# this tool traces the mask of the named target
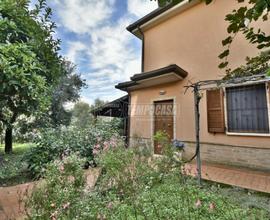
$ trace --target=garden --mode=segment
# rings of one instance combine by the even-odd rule
[[[138,145],[131,147],[127,146],[121,133],[121,119],[95,118],[90,112],[107,102],[97,99],[90,105],[81,101],[81,91],[86,87],[86,83],[74,64],[61,55],[61,40],[56,38],[56,25],[52,18],[52,10],[47,4],[46,0],[38,0],[33,6],[30,0],[0,0],[0,7],[0,170],[0,193],[8,188],[29,185],[34,186],[24,192],[18,200],[24,210],[22,217],[31,220],[97,219],[101,220],[114,219],[148,220],[157,219],[185,219],[189,220],[214,219],[226,220],[245,219],[270,219],[269,196],[237,188],[204,181],[202,185],[198,185],[196,180],[185,167],[185,162],[178,157],[179,149],[169,141],[164,133],[156,133],[155,138],[163,152],[159,157],[154,156],[151,149]],[[99,175],[93,187],[88,187],[86,172],[91,174],[92,170],[98,170]],[[230,37],[223,43],[225,47],[233,41]],[[220,58],[228,57],[229,53],[227,49]],[[269,42],[269,38],[262,39],[259,43]],[[3,208],[0,202],[0,219]],[[267,6],[258,8],[263,12]],[[16,208],[9,204],[8,209]],[[258,16],[263,14],[249,13]],[[7,196],[15,196],[8,192]],[[247,32],[252,39],[252,33]],[[260,63],[266,63],[264,58]],[[68,104],[74,105],[69,109]],[[235,72],[241,75],[242,71]]]
[[[25,212],[26,219],[135,219],[242,219],[269,219],[270,215],[267,205],[268,201],[267,196],[243,191],[229,187],[205,182],[202,186],[198,186],[196,179],[188,175],[190,170],[183,169],[184,163],[175,156],[178,149],[172,144],[168,142],[165,134],[159,133],[154,136],[163,149],[163,157],[154,157],[150,149],[138,145],[131,148],[127,148],[119,133],[116,122],[106,122],[99,120],[95,125],[82,129],[71,127],[60,129],[52,129],[44,130],[36,139],[33,144],[18,145],[13,155],[20,164],[20,157],[25,165],[18,164],[17,169],[10,173],[10,182],[15,175],[19,176],[23,173],[29,173],[22,181],[27,181],[30,177],[41,180],[32,190],[26,192],[24,196]],[[94,187],[89,190],[86,186],[85,170],[92,170],[96,166],[101,172]],[[1,173],[3,179],[8,177],[6,173]],[[10,167],[6,162],[6,168]]]

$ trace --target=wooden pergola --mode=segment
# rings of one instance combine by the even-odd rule
[[[188,161],[191,161],[196,158],[197,168],[198,178],[198,182],[200,186],[201,184],[201,167],[200,146],[200,101],[202,97],[200,93],[200,91],[212,89],[217,88],[226,88],[230,87],[248,85],[266,82],[270,82],[270,77],[266,74],[259,74],[257,75],[252,75],[244,77],[239,77],[227,79],[215,80],[211,80],[199,81],[195,83],[190,83],[190,85],[186,86],[186,90],[191,89],[193,89],[192,90],[194,94],[194,102],[195,124],[196,144],[196,148],[194,156]]]

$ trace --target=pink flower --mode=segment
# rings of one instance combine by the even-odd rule
[[[64,170],[64,166],[62,165],[61,164],[59,168],[60,172],[63,172]]]
[[[215,209],[216,207],[217,206],[213,203],[210,203],[209,208],[211,211]]]
[[[202,204],[200,200],[198,199],[195,204],[196,209],[197,208],[201,207]]]
[[[109,209],[112,209],[113,207],[113,203],[111,202],[110,201],[107,205],[108,210]]]
[[[187,175],[191,174],[192,171],[190,166],[186,166],[185,168],[186,174],[189,174]]]
[[[196,169],[194,169],[194,175],[197,176],[198,176],[198,170]]]
[[[102,144],[104,145],[103,150],[105,151],[109,150],[110,145],[109,142],[106,141]]]
[[[56,220],[57,218],[56,219],[58,212],[59,211],[56,211],[52,213],[50,217],[51,220]]]
[[[67,203],[63,205],[63,209],[65,209],[69,208],[70,204],[68,201]]]
[[[99,152],[99,150],[95,149],[93,149],[93,155],[97,155]]]
[[[100,149],[100,145],[98,144],[97,143],[94,147],[94,149]]]
[[[105,145],[103,149],[104,151],[108,151],[109,149],[109,145]]]

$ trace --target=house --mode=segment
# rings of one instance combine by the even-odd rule
[[[190,1],[186,0],[176,5],[169,5],[159,8],[127,27],[128,30],[142,41],[142,73],[136,74],[127,82],[119,83],[116,88],[127,92],[129,96],[130,107],[129,112],[129,145],[139,142],[152,147],[154,152],[158,154],[160,150],[153,143],[153,136],[158,130],[166,131],[171,139],[178,139],[185,143],[184,158],[191,158],[195,151],[195,130],[194,97],[192,90],[185,90],[188,84],[206,80],[216,80],[224,78],[224,72],[218,68],[220,62],[218,55],[224,50],[221,41],[227,37],[226,29],[228,24],[224,19],[227,14],[240,6],[235,0],[224,0],[214,1],[211,5],[206,5],[200,1]],[[201,139],[201,159],[206,161],[243,167],[247,167],[270,171],[270,97],[268,79],[259,81],[220,88],[212,88],[200,91],[202,96],[200,107],[201,125],[200,129]],[[256,56],[259,52],[254,45],[250,45],[241,35],[236,35],[232,45],[229,60],[232,69],[246,63],[244,58]]]

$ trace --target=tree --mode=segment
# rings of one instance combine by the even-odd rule
[[[28,116],[34,111],[39,110],[44,111],[48,106],[47,96],[49,91],[47,87],[45,78],[39,74],[42,70],[42,66],[36,59],[35,55],[26,45],[18,43],[19,44],[0,45],[0,60],[1,64],[0,69],[0,80],[1,84],[0,89],[0,104],[1,108],[0,113],[0,118],[6,128],[5,133],[5,152],[9,154],[12,150],[12,133],[13,125],[20,114],[24,114]]]
[[[94,104],[90,106],[92,107],[91,108],[92,110],[102,106],[108,103],[107,101],[102,100],[98,98],[94,100]]]
[[[0,3],[0,91],[0,119],[5,128],[5,152],[8,153],[12,152],[12,132],[14,123],[20,115],[30,116],[34,113],[48,110],[50,105],[50,98],[54,87],[57,83],[63,73],[61,64],[62,60],[58,53],[60,40],[55,40],[52,36],[56,25],[51,20],[51,9],[46,6],[46,0],[39,0],[34,10],[29,11],[29,0],[1,0]]]
[[[268,21],[268,19],[270,8],[270,0],[234,0],[239,3],[248,2],[250,6],[241,6],[238,10],[233,10],[230,14],[226,15],[225,20],[229,22],[227,29],[229,36],[221,42],[225,49],[218,57],[223,60],[220,64],[219,68],[224,68],[228,66],[228,57],[230,53],[230,47],[234,39],[237,34],[242,33],[249,42],[256,45],[258,49],[270,49],[270,35],[268,35],[262,30],[260,28],[256,29],[251,25],[259,20]],[[269,53],[267,54],[263,53],[253,58],[247,58],[247,66],[252,64],[252,69],[257,68],[263,65],[262,71],[267,71],[270,76],[270,71],[268,63],[270,59]],[[241,73],[241,76],[248,68],[244,66],[238,68],[234,70],[228,69],[226,71],[228,75],[233,75]],[[164,7],[168,4],[178,4],[184,0],[157,0],[160,7]],[[207,5],[213,2],[213,0],[204,0]],[[264,67],[267,62],[267,68]]]
[[[75,73],[76,68],[72,63],[68,61],[64,61],[63,64],[64,68],[64,73],[59,83],[55,89],[52,97],[51,112],[49,116],[51,119],[53,126],[66,125],[66,126],[70,124],[70,121],[72,116],[72,112],[67,110],[65,106],[66,103],[71,102],[75,102],[79,100],[80,94],[81,89],[86,86],[85,82],[81,78],[79,74]]]
[[[72,124],[78,127],[85,128],[90,124],[92,123],[94,119],[92,115],[91,114],[91,108],[89,104],[81,101],[75,104],[72,111]]]
[[[72,113],[72,124],[78,127],[86,128],[88,125],[93,123],[95,119],[91,112],[91,111],[100,107],[107,103],[107,102],[97,98],[96,100],[95,98],[94,104],[90,105],[87,103],[81,101],[76,103],[73,108]]]

